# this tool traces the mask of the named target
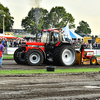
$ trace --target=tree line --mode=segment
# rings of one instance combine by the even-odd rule
[[[12,17],[9,11],[8,7],[4,7],[1,3],[0,6],[0,29],[2,32],[3,28],[3,16],[5,20],[5,24],[4,22],[5,26],[5,28],[4,26],[5,31],[10,31],[12,28],[14,21],[13,22],[14,17]],[[4,16],[5,14],[5,18]]]
[[[71,29],[75,29],[75,23],[74,25],[75,19],[72,15],[73,14],[68,13],[65,9],[66,8],[59,6],[55,6],[57,7],[52,7],[50,11],[46,10],[48,9],[40,8],[31,8],[31,9],[28,13],[26,17],[22,19],[21,24],[22,27],[27,31],[33,34],[37,33],[35,32],[39,32],[43,29],[54,28],[60,28],[58,29],[65,27],[69,21],[69,28]],[[11,31],[14,21],[13,22],[14,17],[12,17],[10,13],[8,8],[3,6],[4,5],[0,4],[0,30],[4,29],[3,28],[3,16],[1,15],[5,14],[5,31]],[[79,22],[79,27],[78,25],[75,31],[76,33],[80,33],[91,34],[91,30],[89,24],[86,22],[82,20],[82,21]]]

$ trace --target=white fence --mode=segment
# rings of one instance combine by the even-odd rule
[[[4,50],[4,54],[14,54],[15,50],[19,47],[6,47],[5,52]]]
[[[19,47],[7,47],[4,53],[5,54],[14,54],[15,50]],[[85,51],[93,51],[94,53],[94,55],[96,55],[100,56],[100,49],[85,49]],[[80,49],[75,49],[78,50]]]

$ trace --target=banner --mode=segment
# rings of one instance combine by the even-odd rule
[[[8,35],[13,36],[13,32],[4,32],[3,36],[4,35]]]

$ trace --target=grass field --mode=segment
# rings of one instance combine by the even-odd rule
[[[37,74],[41,73],[39,74],[52,73],[77,73],[90,72],[99,72],[100,70],[100,68],[81,68],[79,69],[55,69],[55,71],[48,71],[45,69],[31,70],[0,70],[0,75],[5,75],[18,74]]]
[[[49,72],[45,70],[47,69],[43,69],[39,70],[41,69],[35,70],[0,70],[0,75],[5,75],[8,74],[6,75],[11,74],[30,74],[43,73],[41,74],[45,73],[43,74],[48,73],[76,73],[89,72],[100,72],[100,68],[83,68],[75,69],[77,68],[73,69],[55,69],[55,71],[53,72]],[[4,54],[3,57],[3,59],[13,59],[13,54]]]
[[[13,59],[13,54],[3,54],[3,59]]]

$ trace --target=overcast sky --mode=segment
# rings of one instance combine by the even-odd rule
[[[92,31],[93,36],[94,35],[96,35],[100,34],[100,0],[36,0],[37,1],[39,1],[38,6],[39,6],[50,11],[51,8],[57,6],[63,6],[66,10],[68,12],[72,14],[72,15],[75,19],[75,23],[76,27],[78,26],[79,22],[83,20],[88,23]],[[14,29],[19,29],[23,28],[21,26],[21,20],[26,17],[31,8],[32,7],[36,6],[36,3],[34,2],[35,0],[0,0],[0,3],[4,5],[2,6],[8,7],[10,11],[12,17],[13,15],[14,19]]]

